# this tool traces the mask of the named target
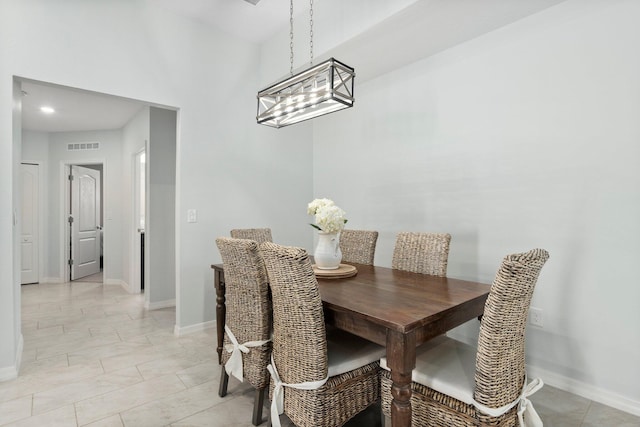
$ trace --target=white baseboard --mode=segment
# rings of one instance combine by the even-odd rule
[[[18,371],[15,366],[8,366],[10,367],[0,368],[0,382],[12,380],[16,378],[17,378]]]
[[[149,310],[153,310],[171,307],[175,307],[176,305],[176,300],[174,299],[170,299],[172,300],[168,300],[153,302],[145,301],[145,309]]]
[[[197,324],[181,327],[177,326],[179,325],[175,325],[174,330],[174,335],[178,336],[182,336],[188,334],[202,331],[207,329],[214,328],[217,322],[213,321],[209,321]]]
[[[64,283],[64,281],[59,277],[45,277],[41,279],[40,283]]]
[[[120,286],[126,291],[130,293],[131,293],[131,291],[129,285],[124,280],[118,279],[106,279],[102,281],[104,285],[116,285]]]
[[[0,368],[0,382],[12,380],[17,378],[21,363],[22,356],[24,343],[22,334],[21,334],[18,341],[18,346],[16,352],[15,365],[3,368]]]
[[[544,383],[556,388],[566,391],[625,412],[638,416],[640,416],[640,401],[630,399],[615,393],[583,382],[534,366],[527,364],[527,371],[529,379],[538,377],[542,379]]]
[[[23,350],[24,346],[24,342],[22,333],[21,333],[19,338],[17,351],[16,352],[16,373],[18,373],[20,369],[21,365]]]

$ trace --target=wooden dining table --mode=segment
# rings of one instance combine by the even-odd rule
[[[325,322],[386,347],[387,351],[387,364],[391,371],[392,387],[391,420],[394,427],[411,426],[411,374],[416,362],[416,347],[428,340],[481,315],[491,285],[476,282],[414,273],[382,267],[354,264],[358,273],[352,277],[336,279],[317,278],[324,309]],[[220,363],[224,336],[225,306],[225,288],[223,264],[213,264],[216,295],[217,349]]]

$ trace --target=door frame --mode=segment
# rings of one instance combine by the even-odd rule
[[[140,171],[137,164],[139,155],[145,152],[145,157],[148,150],[148,140],[145,139],[143,147],[132,154],[132,198],[133,196],[132,207],[133,216],[132,223],[133,226],[131,232],[133,236],[133,263],[130,267],[132,274],[130,289],[132,293],[142,293],[141,273],[145,267],[142,265],[141,248],[141,243],[140,234],[138,230],[139,226],[139,217],[138,202],[140,198],[140,193],[138,189],[139,179],[138,172],[143,172],[145,177],[145,229],[146,227],[148,184],[147,162],[145,160],[145,166],[144,171]],[[149,286],[145,283],[144,287],[147,291]],[[145,231],[145,248],[147,235]],[[147,276],[145,273],[145,282]]]
[[[63,274],[61,279],[62,283],[70,282],[70,267],[68,263],[69,251],[69,242],[71,238],[71,233],[68,224],[69,209],[71,197],[71,191],[68,178],[71,165],[102,165],[102,174],[101,185],[104,190],[104,182],[107,176],[107,160],[103,159],[71,160],[64,160],[60,161],[60,193],[59,198],[62,202],[59,209],[60,213],[59,230],[61,248],[60,255],[60,270]],[[104,259],[107,259],[105,240],[107,240],[105,228],[103,222],[102,244]],[[104,221],[106,223],[107,202],[106,204],[103,196],[101,202]],[[106,283],[107,273],[107,266],[105,261],[102,268],[103,274],[103,283]]]

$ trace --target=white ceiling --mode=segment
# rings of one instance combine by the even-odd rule
[[[506,25],[566,0],[419,0],[406,8],[331,50],[330,54],[339,58],[350,58],[347,62],[357,70],[357,81],[362,82],[391,70],[436,53]],[[28,93],[23,98],[23,129],[47,132],[120,129],[144,104],[122,98],[31,81],[23,81],[23,90]],[[289,24],[289,2],[285,0],[262,0],[255,6],[243,0],[156,0],[161,6],[186,17],[216,27],[225,32],[255,43],[264,42]],[[39,110],[42,105],[49,105],[57,110],[55,114],[45,115]],[[298,13],[308,13],[308,3],[297,0]],[[329,54],[317,57],[318,62]]]
[[[79,131],[120,129],[142,108],[143,104],[135,101],[108,95],[30,81],[22,81],[23,94],[22,101],[22,127],[27,130],[47,132]],[[55,114],[46,114],[39,110],[43,106],[48,106],[55,109]]]
[[[216,27],[225,32],[251,42],[258,43],[265,41],[281,28],[288,25],[289,21],[290,5],[288,0],[261,0],[255,5],[243,0],[156,0],[157,3],[174,12],[191,19]],[[294,5],[294,15],[296,16],[309,10],[309,0],[295,0]]]

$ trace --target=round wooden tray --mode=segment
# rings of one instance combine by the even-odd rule
[[[346,278],[351,277],[357,274],[357,270],[355,266],[351,265],[344,264],[340,264],[337,269],[329,270],[320,269],[316,267],[316,264],[313,264],[313,269],[316,277],[320,278],[335,279]]]

